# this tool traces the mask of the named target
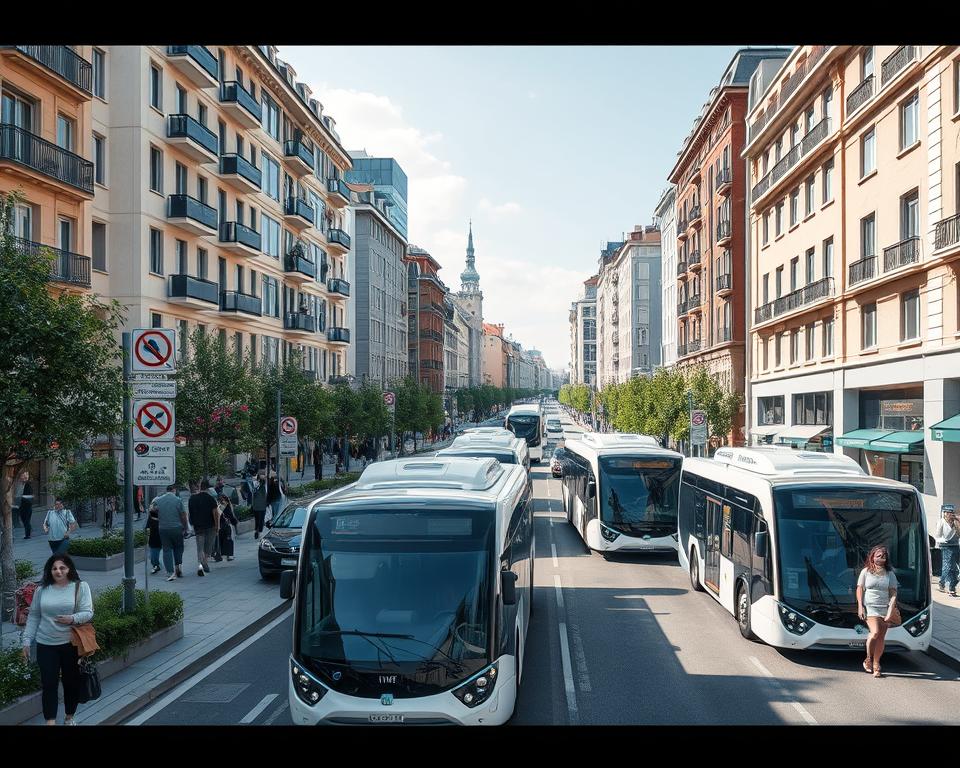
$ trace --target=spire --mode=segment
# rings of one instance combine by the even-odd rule
[[[469,223],[468,242],[466,252],[466,268],[461,274],[461,291],[464,293],[479,293],[479,275],[475,268],[475,255],[472,232],[472,218]]]
[[[469,223],[469,230],[467,250],[467,261],[469,265],[473,266],[474,254],[474,249],[472,233],[472,217]]]

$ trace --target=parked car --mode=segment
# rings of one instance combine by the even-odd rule
[[[258,564],[261,578],[267,579],[286,570],[296,570],[300,551],[302,529],[310,504],[317,496],[301,499],[286,506],[277,517],[267,524],[268,530],[260,539],[258,549]]]
[[[551,458],[551,473],[554,478],[562,478],[563,468],[563,462],[565,455],[565,449],[562,447],[558,447],[554,449]]]

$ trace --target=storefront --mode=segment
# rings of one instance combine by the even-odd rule
[[[828,391],[797,393],[792,396],[792,425],[777,435],[777,442],[781,445],[786,445],[799,450],[808,450],[822,452],[831,452],[833,448],[833,391]]]
[[[784,395],[757,398],[757,407],[756,411],[758,424],[749,428],[751,445],[767,445],[774,444],[778,433],[785,429],[784,416]]]

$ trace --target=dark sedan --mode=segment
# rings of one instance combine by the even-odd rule
[[[259,539],[258,556],[259,571],[261,578],[265,579],[278,574],[285,570],[295,570],[297,566],[301,543],[302,528],[310,505],[315,497],[299,500],[286,506],[275,519],[268,523],[268,531]]]

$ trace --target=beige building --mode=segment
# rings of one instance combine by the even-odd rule
[[[846,452],[871,473],[909,482],[922,491],[929,520],[935,519],[941,503],[960,500],[960,439],[960,424],[942,423],[960,413],[960,328],[958,324],[960,251],[960,50],[952,46],[802,46],[795,49],[776,75],[751,87],[745,155],[751,182],[750,302],[749,425],[751,440]]]

